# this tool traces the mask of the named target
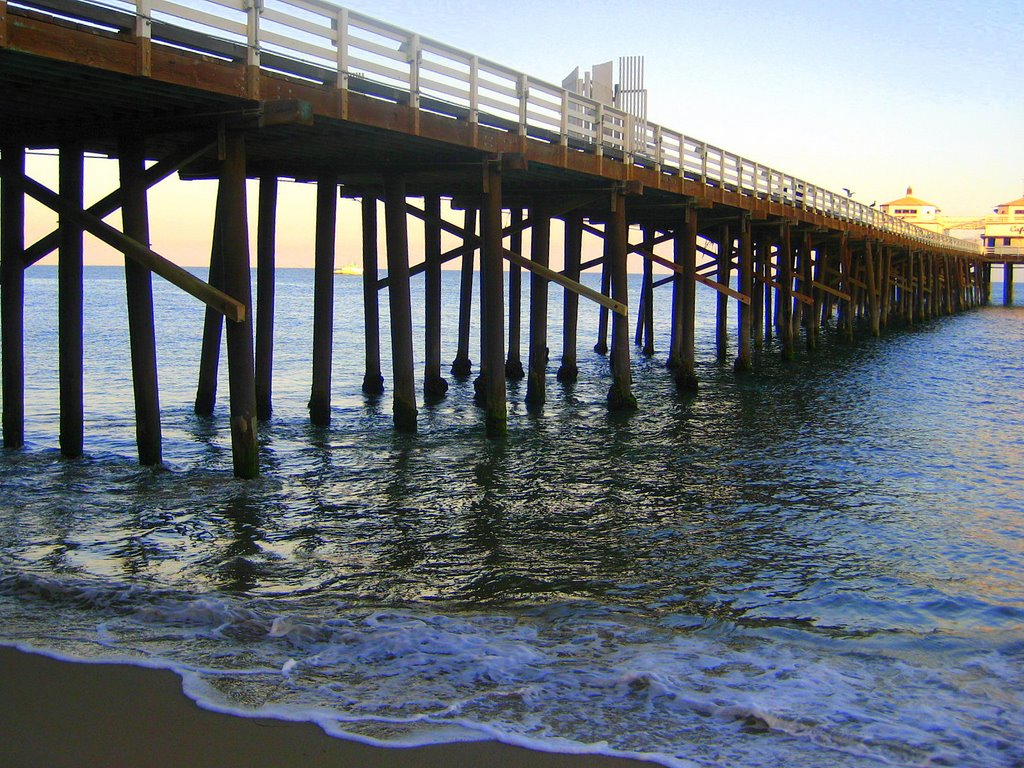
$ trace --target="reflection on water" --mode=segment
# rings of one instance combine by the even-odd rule
[[[523,384],[510,383],[509,435],[488,441],[469,381],[452,380],[448,398],[421,407],[419,435],[393,432],[390,399],[361,397],[359,322],[336,329],[335,410],[328,429],[307,423],[309,325],[299,321],[309,273],[281,271],[278,328],[274,417],[260,431],[262,478],[232,482],[226,416],[203,419],[190,414],[201,314],[169,290],[158,291],[166,470],[135,466],[124,329],[105,315],[123,299],[123,283],[89,279],[90,323],[106,331],[88,338],[87,458],[67,463],[56,453],[55,379],[47,373],[55,339],[42,308],[53,296],[55,277],[41,270],[30,287],[29,410],[27,451],[0,453],[0,617],[6,638],[75,654],[158,659],[183,671],[194,695],[239,708],[273,700],[290,712],[330,711],[331,728],[368,739],[412,742],[484,733],[520,740],[566,739],[673,759],[748,765],[970,764],[1011,765],[1019,761],[1024,660],[1024,430],[1019,368],[1024,308],[990,308],[847,347],[826,335],[821,351],[784,366],[771,346],[755,357],[756,373],[739,379],[717,362],[708,330],[714,307],[701,304],[700,395],[681,398],[663,367],[667,338],[658,337],[655,358],[634,360],[638,414],[607,413],[607,364],[581,335],[580,381],[562,385],[550,374],[545,408],[526,410]],[[358,283],[338,281],[338,306],[358,306]],[[455,301],[445,301],[446,321],[454,328]],[[587,309],[580,325],[589,334],[596,318]]]

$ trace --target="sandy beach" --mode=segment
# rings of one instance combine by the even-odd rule
[[[0,648],[0,677],[3,681],[3,695],[0,699],[0,764],[12,768],[80,768],[98,766],[113,768],[221,767],[344,766],[404,768],[444,768],[482,766],[521,766],[529,768],[623,768],[651,763],[592,756],[569,756],[532,751],[491,742],[466,743],[410,749],[382,749],[327,736],[317,725],[238,717],[203,710],[182,693],[180,680],[173,672],[113,664],[75,664],[5,647]]]

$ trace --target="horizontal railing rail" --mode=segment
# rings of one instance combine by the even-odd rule
[[[583,151],[603,155],[754,198],[775,202],[891,233],[911,241],[977,255],[981,248],[967,241],[929,231],[808,182],[668,128],[645,121],[640,123],[630,114],[446,44],[321,0],[9,0],[9,7],[43,9],[65,17],[150,38],[155,43],[165,43],[239,60],[270,70],[410,104],[416,108]]]

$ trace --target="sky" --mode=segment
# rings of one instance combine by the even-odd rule
[[[350,0],[348,7],[556,84],[573,69],[633,55],[644,56],[649,120],[835,191],[848,188],[861,203],[883,203],[903,196],[907,187],[951,216],[980,216],[1024,193],[1024,2],[832,2],[747,2],[640,0],[634,2],[525,0],[513,3],[484,0]],[[165,181],[151,192],[153,248],[183,265],[207,264],[215,190],[207,183]],[[282,189],[279,255],[281,265],[311,266],[313,186],[289,184]],[[356,259],[356,205],[342,203],[339,219],[338,264]],[[92,159],[87,165],[87,203],[116,186],[111,163]],[[87,245],[88,263],[118,263],[120,257],[94,242]],[[53,160],[33,158],[30,173],[53,184]],[[29,234],[43,234],[53,218],[33,206]]]

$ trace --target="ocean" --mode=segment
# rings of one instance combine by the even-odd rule
[[[509,382],[509,435],[488,440],[470,380],[454,380],[445,400],[420,406],[418,435],[393,431],[390,399],[363,396],[361,284],[357,277],[337,276],[332,423],[327,429],[310,427],[306,407],[310,384],[312,270],[278,270],[274,418],[260,427],[261,478],[243,482],[232,479],[224,362],[217,414],[210,420],[192,414],[203,312],[197,302],[158,280],[155,284],[165,467],[137,465],[122,269],[86,268],[86,457],[66,462],[57,449],[56,269],[37,265],[26,273],[27,447],[0,453],[0,642],[71,659],[120,661],[178,671],[188,696],[215,710],[315,721],[331,734],[396,747],[487,738],[554,751],[640,756],[666,766],[1024,766],[1024,304],[994,305],[847,345],[826,331],[819,349],[785,365],[772,344],[755,356],[755,373],[737,378],[714,354],[714,293],[698,286],[698,396],[680,396],[666,371],[668,293],[658,293],[656,355],[632,354],[637,414],[607,412],[608,359],[593,352],[597,309],[581,301],[578,383],[558,383],[561,290],[551,289],[548,401],[540,411],[524,407],[525,382]],[[458,273],[444,272],[444,360],[454,358]],[[630,276],[634,308],[640,283]]]

